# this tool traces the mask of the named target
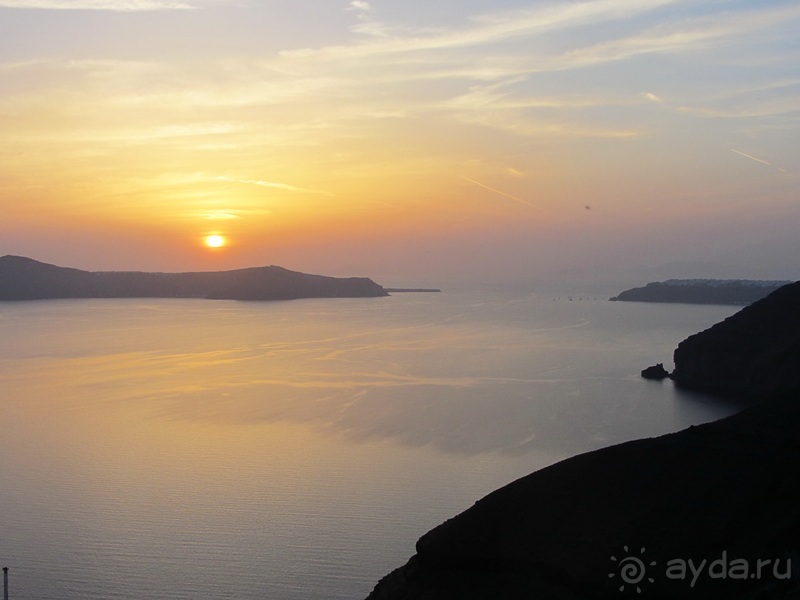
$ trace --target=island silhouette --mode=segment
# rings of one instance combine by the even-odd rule
[[[19,256],[7,255],[0,258],[0,301],[83,298],[192,298],[246,300],[286,300],[306,298],[344,298],[389,296],[388,291],[371,279],[364,277],[341,278],[295,272],[278,266],[265,266],[224,271],[171,273],[114,271],[96,272],[58,266]]]
[[[651,282],[642,287],[625,290],[617,296],[610,298],[611,301],[705,304],[734,305],[748,305],[767,296],[776,290],[792,282],[787,280],[708,279],[670,279],[662,282]]]

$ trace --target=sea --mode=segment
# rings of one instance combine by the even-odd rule
[[[7,566],[11,600],[139,600],[224,599],[325,600],[365,598],[380,578],[411,558],[417,538],[496,488],[570,456],[628,440],[659,435],[723,417],[739,409],[735,404],[639,377],[640,369],[661,361],[670,370],[672,353],[679,341],[735,313],[738,307],[616,302],[596,297],[492,291],[444,291],[440,293],[400,293],[384,298],[244,302],[183,299],[56,300],[0,303],[0,566]]]

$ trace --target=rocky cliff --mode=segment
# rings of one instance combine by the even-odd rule
[[[681,342],[674,353],[675,368],[671,375],[676,384],[682,387],[726,394],[757,397],[792,392],[800,392],[800,281],[785,286],[712,327]]]
[[[92,272],[56,266],[17,256],[0,256],[0,300],[19,300],[77,298],[122,298],[141,297],[258,300],[281,300],[324,297],[375,297],[389,295],[385,289],[368,278],[339,278],[301,273],[273,266],[214,272],[164,273],[129,272]]]

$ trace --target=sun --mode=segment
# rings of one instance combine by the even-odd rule
[[[210,248],[220,248],[226,245],[226,240],[224,236],[216,234],[207,235],[204,240],[205,245]]]

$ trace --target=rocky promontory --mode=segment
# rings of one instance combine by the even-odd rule
[[[642,287],[627,289],[609,300],[614,301],[624,301],[670,303],[712,304],[727,305],[748,305],[766,296],[791,281],[748,280],[736,279],[725,280],[717,279],[671,279],[661,282],[651,282]]]
[[[675,368],[671,375],[676,384],[682,387],[731,395],[759,397],[787,393],[800,393],[800,281],[782,287],[763,299],[751,305],[704,331],[691,336],[680,343],[674,353]]]
[[[340,278],[306,274],[274,266],[258,267],[226,271],[173,273],[131,272],[93,272],[56,266],[21,256],[0,256],[0,300],[9,301],[44,299],[90,298],[195,298],[249,300],[284,300],[306,298],[373,297],[387,296],[388,292],[381,286],[366,277]]]

